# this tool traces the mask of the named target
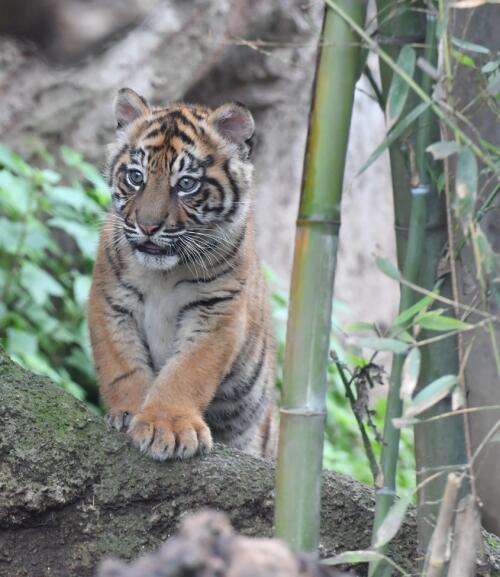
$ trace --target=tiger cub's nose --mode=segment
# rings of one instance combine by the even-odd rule
[[[144,224],[137,221],[137,224],[141,231],[147,235],[151,235],[153,234],[160,229],[161,225],[162,224]]]

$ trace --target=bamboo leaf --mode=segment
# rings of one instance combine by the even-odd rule
[[[475,68],[475,64],[473,59],[468,55],[458,50],[457,50],[452,49],[452,54],[455,59],[458,62],[464,66],[471,68]]]
[[[405,80],[398,74],[394,74],[389,90],[387,102],[387,119],[389,128],[393,126],[399,118],[405,106],[409,90],[409,86]],[[416,60],[416,52],[411,46],[405,45],[401,50],[396,63],[410,76],[413,76]]]
[[[464,229],[466,229],[474,216],[477,195],[478,177],[478,170],[476,157],[472,151],[468,148],[464,148],[458,156],[456,171],[456,200],[455,209]]]
[[[380,157],[385,150],[395,142],[411,125],[423,112],[429,108],[430,104],[431,103],[423,102],[417,106],[406,116],[393,126],[384,140],[375,150],[370,156],[366,162],[358,172],[356,176],[360,175]]]
[[[374,350],[379,351],[386,350],[392,352],[396,354],[402,354],[407,352],[410,346],[410,345],[399,340],[386,338],[370,337],[363,337],[356,339],[357,346],[365,347]]]
[[[400,272],[394,264],[388,259],[384,257],[376,257],[376,264],[379,270],[391,278],[395,280],[401,280],[402,276]]]
[[[409,495],[395,503],[391,508],[384,520],[378,529],[376,535],[376,539],[374,544],[374,548],[380,548],[390,542],[399,530],[404,520],[407,510],[412,498],[411,492]]]
[[[401,312],[394,320],[390,325],[398,327],[403,325],[413,317],[419,313],[432,303],[434,299],[430,296],[425,296],[413,305],[407,309]]]
[[[400,392],[400,398],[410,400],[417,384],[421,365],[421,355],[419,347],[414,347],[407,356],[403,365],[402,372],[402,382]]]
[[[481,71],[484,74],[489,74],[495,71],[500,65],[500,59],[492,61],[491,61],[482,66]]]
[[[344,324],[343,330],[348,333],[360,331],[364,331],[368,330],[372,332],[374,331],[374,325],[369,323],[363,322],[352,322],[354,323],[349,323],[345,325]]]
[[[400,428],[407,426],[412,426],[416,424],[420,423],[420,419],[414,418],[405,418],[401,417],[403,418],[393,418],[392,421],[394,427],[399,429]]]
[[[490,50],[487,47],[459,38],[453,36],[451,39],[452,44],[464,50],[477,53],[485,54],[489,54]]]
[[[497,70],[495,73],[490,76],[488,81],[487,88],[488,93],[493,96],[497,96],[497,95],[500,91],[500,72]]]
[[[427,147],[426,151],[432,154],[433,158],[436,160],[440,160],[445,158],[460,151],[462,147],[459,143],[452,141],[440,141],[433,144]]]
[[[332,558],[329,558],[321,561],[321,564],[328,565],[339,565],[366,562],[380,562],[383,560],[395,569],[404,577],[411,577],[408,573],[391,559],[385,555],[376,551],[368,550],[362,550],[358,551],[351,551],[342,553]]]
[[[416,416],[427,409],[431,407],[439,401],[447,396],[456,385],[458,381],[457,377],[454,375],[444,375],[428,385],[416,395],[403,416],[404,419],[410,417]]]
[[[439,312],[437,315],[435,310],[427,313],[424,313],[416,319],[416,323],[425,329],[437,331],[469,330],[473,325],[450,316],[442,316]]]
[[[376,561],[384,558],[385,556],[375,551],[360,550],[362,551],[355,551],[345,552],[338,555],[332,558],[328,558],[321,561],[322,564],[329,565],[339,565],[353,563],[367,562],[372,561]]]

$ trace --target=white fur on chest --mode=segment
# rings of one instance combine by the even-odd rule
[[[195,284],[183,283],[179,287],[175,287],[177,280],[173,274],[171,278],[164,278],[158,278],[154,278],[144,286],[144,305],[142,318],[139,319],[139,327],[145,340],[148,343],[155,369],[159,370],[173,354],[177,344],[177,320],[179,311],[188,303],[197,299],[197,289]]]

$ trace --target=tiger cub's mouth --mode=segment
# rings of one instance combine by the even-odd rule
[[[134,244],[134,249],[140,252],[151,255],[158,256],[171,256],[176,254],[175,243],[173,243],[165,247],[161,247],[150,241],[147,241],[141,244]]]

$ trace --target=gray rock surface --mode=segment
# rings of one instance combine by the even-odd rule
[[[208,507],[228,514],[234,527],[244,535],[266,537],[272,533],[274,477],[274,464],[220,446],[208,456],[183,462],[155,462],[142,455],[133,447],[125,434],[107,430],[103,419],[87,411],[85,405],[49,381],[20,368],[0,350],[0,577],[84,577],[92,575],[99,560],[110,555],[129,560],[155,548],[174,533],[179,522],[187,513]],[[331,556],[341,551],[369,547],[374,501],[373,489],[346,477],[329,472],[323,474],[321,556]],[[392,551],[394,558],[409,570],[415,570],[416,529],[414,512],[410,512],[394,543]]]

